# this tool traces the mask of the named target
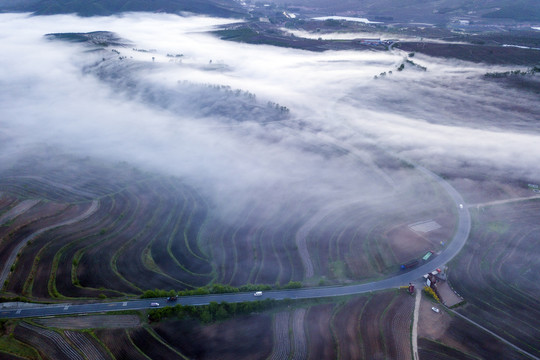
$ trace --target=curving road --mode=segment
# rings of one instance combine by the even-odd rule
[[[362,284],[343,286],[320,287],[290,290],[265,291],[261,297],[254,298],[252,293],[215,294],[211,295],[181,297],[176,303],[167,303],[165,299],[154,299],[119,301],[108,303],[99,303],[72,305],[68,304],[58,304],[45,306],[4,309],[0,311],[0,318],[15,318],[49,316],[127,310],[138,310],[150,308],[151,303],[158,302],[160,307],[178,303],[185,305],[203,305],[213,302],[238,302],[268,299],[282,300],[286,298],[295,299],[303,299],[352,295],[394,288],[416,281],[428,272],[443,266],[460,252],[468,238],[471,227],[471,219],[467,206],[459,206],[465,204],[460,194],[448,183],[442,178],[422,166],[415,166],[419,171],[442,186],[454,202],[458,216],[457,229],[449,245],[439,254],[426,263],[410,271],[382,280]]]

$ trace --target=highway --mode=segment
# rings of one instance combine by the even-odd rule
[[[446,264],[460,252],[468,238],[471,227],[470,213],[461,196],[452,186],[443,179],[427,169],[416,165],[417,170],[443,187],[455,204],[455,208],[458,218],[456,230],[449,244],[439,255],[435,256],[429,261],[414,269],[382,280],[366,283],[353,285],[305,288],[301,289],[265,291],[261,297],[254,297],[252,293],[217,294],[181,297],[175,302],[168,303],[164,298],[156,299],[132,300],[103,303],[71,304],[57,304],[32,307],[31,305],[19,308],[5,309],[0,310],[0,318],[15,318],[53,316],[72,314],[80,314],[115,311],[148,309],[153,302],[158,302],[160,307],[177,304],[190,305],[203,305],[212,302],[238,302],[269,299],[281,300],[286,298],[295,299],[305,299],[352,295],[394,288],[406,285],[410,282],[415,282],[427,273]]]

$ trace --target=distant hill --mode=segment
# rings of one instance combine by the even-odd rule
[[[540,0],[419,0],[303,0],[266,0],[274,3],[305,7],[321,13],[324,12],[329,14],[350,11],[357,12],[371,19],[391,18],[400,21],[407,20],[437,22],[445,22],[455,16],[484,16],[488,18],[509,18],[521,21],[540,21]]]
[[[482,15],[487,18],[502,18],[511,19],[519,21],[535,21],[540,22],[540,1],[536,0],[527,0],[523,1],[516,1],[513,3],[503,7],[498,10]]]
[[[32,12],[36,15],[45,15],[75,13],[81,16],[110,15],[121,12],[136,11],[161,12],[173,13],[186,12],[226,17],[236,17],[243,16],[245,12],[242,7],[232,0],[25,0],[21,1],[5,0],[0,0],[0,11]]]

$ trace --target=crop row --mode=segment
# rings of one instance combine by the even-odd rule
[[[540,301],[536,295],[540,290],[536,280],[540,267],[537,250],[540,245],[540,240],[537,235],[540,230],[537,216],[540,205],[540,201],[530,201],[525,203],[484,208],[475,213],[473,230],[464,250],[454,261],[451,268],[450,279],[454,287],[467,301],[469,305],[465,308],[460,310],[463,314],[533,354],[540,355],[540,329],[536,320],[540,317]]]
[[[63,360],[61,359],[80,360],[84,359],[80,351],[75,348],[63,337],[59,333],[28,324],[29,323],[21,322],[16,328],[14,334],[17,339],[30,345],[38,349],[45,359]]]
[[[49,297],[94,297],[98,295],[113,296],[140,292],[149,288],[160,288],[177,289],[198,287],[209,283],[213,277],[211,262],[199,248],[199,236],[207,215],[206,205],[199,195],[174,180],[164,179],[152,179],[137,182],[99,200],[99,206],[91,216],[80,218],[92,205],[87,202],[72,204],[43,203],[34,206],[14,219],[8,232],[0,244],[3,257],[26,237],[34,233],[35,237],[19,252],[15,266],[6,289],[13,293],[42,298]],[[15,201],[4,201],[5,207],[13,207]]]

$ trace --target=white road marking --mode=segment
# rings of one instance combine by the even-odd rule
[[[64,306],[63,310],[68,310],[69,306],[65,305],[67,306]]]
[[[20,309],[16,311],[16,314],[20,314],[21,313],[21,309]]]
[[[122,305],[123,306],[127,306],[127,302],[123,302]]]

